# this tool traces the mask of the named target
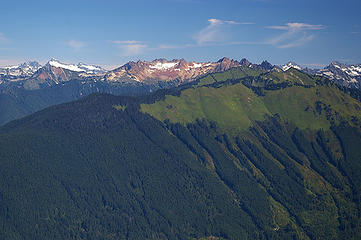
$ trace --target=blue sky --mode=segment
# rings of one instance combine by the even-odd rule
[[[183,58],[189,61],[215,61],[224,56],[236,59],[246,58],[255,63],[267,60],[274,64],[281,64],[291,60],[308,67],[319,67],[335,60],[348,63],[361,63],[361,1],[357,0],[336,1],[332,0],[175,0],[120,1],[107,0],[99,1],[88,0],[28,1],[12,1],[2,0],[0,11],[0,66],[8,65],[30,60],[35,60],[44,63],[53,57],[65,62],[83,62],[110,67],[121,65],[131,60],[151,60],[157,58]]]

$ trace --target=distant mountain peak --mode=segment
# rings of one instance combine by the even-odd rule
[[[121,67],[113,70],[106,74],[105,80],[112,81],[121,81],[119,82],[128,81],[149,82],[181,80],[182,81],[189,81],[208,73],[224,71],[234,67],[238,67],[242,65],[237,61],[225,57],[215,62],[198,62],[192,61],[188,62],[183,59],[177,59],[169,60],[162,58],[149,61],[128,62]]]
[[[240,63],[240,65],[248,67],[251,65],[251,62],[248,61],[248,59],[244,58],[242,59],[241,59],[239,63]]]
[[[320,75],[330,79],[341,85],[348,87],[355,88],[361,88],[361,64],[347,64],[341,63],[337,61],[334,61],[329,65],[323,69],[317,71],[317,75]]]
[[[264,60],[260,65],[263,69],[268,70],[272,70],[274,66],[266,60]]]
[[[227,57],[222,57],[222,58],[217,61],[218,62],[229,61],[231,60]]]
[[[337,66],[346,65],[337,61],[332,61],[330,65]]]
[[[283,65],[281,65],[281,69],[284,71],[286,71],[292,68],[299,70],[303,70],[301,69],[303,68],[294,62],[290,61],[289,62]]]
[[[86,64],[82,62],[81,62],[77,64],[70,64],[64,63],[54,58],[51,58],[46,65],[58,68],[66,69],[75,72],[82,72],[90,74],[101,74],[106,72],[107,71],[98,66]]]
[[[28,61],[17,65],[9,66],[1,68],[0,69],[0,74],[1,74],[14,77],[25,77],[30,76],[36,72],[37,70],[41,68],[41,66],[38,62],[34,61]]]

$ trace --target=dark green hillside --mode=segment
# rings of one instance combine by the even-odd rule
[[[208,77],[181,89],[164,90],[147,97],[117,97],[109,95],[96,94],[71,103],[54,106],[22,119],[11,122],[0,128],[0,239],[360,239],[361,181],[361,102],[323,80],[292,70],[285,73],[239,74],[234,70]]]
[[[91,80],[73,80],[59,84],[59,85],[45,87],[35,90],[27,90],[17,85],[4,86],[0,86],[0,126],[10,121],[23,117],[50,106],[67,102],[73,101],[93,93],[108,93],[116,95],[138,96],[141,95],[148,94],[158,89],[174,87],[178,84],[176,81],[168,83],[163,83],[161,82],[153,84],[131,83],[112,83],[90,79]]]

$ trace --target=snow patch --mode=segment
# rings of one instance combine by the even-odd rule
[[[80,72],[85,72],[85,70],[78,67],[78,66],[71,64],[65,64],[58,62],[60,61],[54,60],[53,59],[48,62],[50,66],[66,69],[71,71]]]
[[[200,68],[204,65],[200,63],[193,63],[193,65],[188,67],[192,68]]]
[[[12,69],[19,68],[19,66],[17,65],[15,66],[8,66],[4,68],[6,69]]]
[[[357,71],[357,72],[361,72],[361,67],[357,66],[351,66],[351,69]]]
[[[302,68],[296,64],[291,62],[290,62],[286,64],[281,66],[282,70],[285,71],[289,70],[290,68],[294,68],[298,70],[302,70]]]
[[[162,62],[158,62],[154,65],[150,65],[149,67],[153,69],[162,70],[166,70],[172,68],[179,63],[172,62],[160,63]]]
[[[328,71],[329,72],[322,72],[323,74],[332,78],[333,76],[334,78],[334,74],[333,73]]]
[[[351,76],[358,76],[361,75],[357,72],[353,70],[348,70],[347,73]]]
[[[79,64],[78,67],[80,68],[84,68],[90,70],[100,70],[100,68],[93,66],[89,65]]]

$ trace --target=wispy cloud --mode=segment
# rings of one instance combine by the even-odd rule
[[[3,33],[0,32],[0,42],[2,42],[6,41],[6,39]]]
[[[86,44],[84,42],[76,40],[69,40],[67,43],[68,46],[72,48],[72,49],[76,51],[80,51],[83,47],[85,47]]]
[[[109,42],[113,43],[111,44],[116,44],[122,51],[121,55],[124,56],[135,56],[143,54],[148,48],[148,46],[144,43],[140,41],[130,40],[114,40]]]
[[[161,44],[155,47],[149,48],[149,50],[154,50],[152,51],[161,50],[178,49],[182,49],[196,47],[199,45],[193,43],[189,43],[187,44],[178,44],[180,45],[172,44]]]
[[[143,54],[146,49],[147,49],[147,45],[143,44],[128,44],[130,45],[125,45],[121,47],[123,50],[122,56],[134,56]]]
[[[142,42],[140,41],[130,40],[126,40],[118,41],[120,40],[116,40],[114,41],[110,41],[111,43],[116,44],[139,44]]]
[[[316,25],[304,23],[298,23],[288,23],[284,25],[280,25],[268,26],[267,28],[271,29],[284,31],[283,33],[275,37],[271,38],[266,41],[267,44],[275,45],[279,48],[289,48],[301,46],[314,39],[315,35],[310,33],[310,31],[321,30],[326,27],[323,25]]]
[[[315,25],[303,23],[288,23],[285,25],[268,26],[267,28],[274,29],[290,31],[294,31],[307,30],[317,30],[324,29],[324,26],[322,25]]]
[[[232,25],[245,25],[254,24],[250,22],[239,22],[227,20],[222,20],[213,18],[208,20],[208,26],[207,26],[194,35],[195,42],[199,45],[203,45],[211,43],[218,43],[226,41],[229,34],[230,29]]]
[[[155,48],[154,49],[154,50],[167,49],[175,49],[184,48],[187,46],[185,45],[172,45],[166,44],[162,44],[160,45]]]
[[[5,36],[5,34],[0,32],[0,44],[4,44],[9,43],[9,39]]]
[[[329,64],[321,63],[300,63],[301,66],[312,68],[314,69],[315,68],[323,68]]]
[[[314,35],[308,35],[304,34],[303,36],[289,43],[283,44],[284,45],[279,45],[278,48],[289,48],[301,46],[312,40],[314,37]]]
[[[181,49],[198,47],[202,46],[227,45],[254,44],[258,44],[259,43],[248,42],[232,41],[229,39],[232,32],[230,28],[236,25],[249,25],[255,23],[249,22],[238,22],[230,20],[223,20],[212,18],[208,20],[208,25],[193,35],[193,41],[185,44],[168,44],[168,43],[156,45],[149,45],[142,41],[134,40],[112,40],[107,42],[117,46],[118,48],[122,50],[122,56],[135,56],[144,54],[148,52],[154,51],[176,49]]]

